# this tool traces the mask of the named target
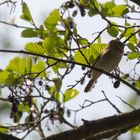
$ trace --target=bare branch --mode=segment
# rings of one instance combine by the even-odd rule
[[[112,116],[97,120],[90,121],[85,123],[85,124],[81,126],[76,129],[71,130],[63,132],[62,133],[50,136],[41,140],[66,140],[64,139],[71,140],[81,140],[81,139],[89,137],[95,135],[103,133],[101,132],[106,132],[124,129],[126,128],[130,128],[129,129],[139,124],[140,122],[140,109],[127,113]]]

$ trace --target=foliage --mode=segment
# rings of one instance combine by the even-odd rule
[[[89,69],[95,61],[107,44],[102,41],[104,31],[113,39],[117,38],[128,44],[127,45],[128,50],[125,54],[129,61],[135,60],[135,66],[139,65],[140,61],[140,45],[139,40],[140,26],[128,21],[134,18],[128,15],[133,11],[138,14],[138,12],[133,6],[126,4],[116,4],[115,1],[111,1],[103,3],[100,3],[96,0],[78,0],[80,1],[72,0],[64,2],[59,9],[55,9],[45,18],[43,23],[37,27],[32,16],[30,9],[28,7],[28,3],[22,2],[22,13],[20,18],[30,24],[33,28],[25,27],[20,35],[24,38],[36,38],[40,41],[31,41],[26,44],[25,45],[24,51],[16,51],[25,54],[29,56],[16,57],[9,61],[8,66],[0,71],[0,80],[1,88],[8,87],[9,91],[8,101],[11,103],[11,109],[10,116],[17,125],[14,130],[20,129],[24,131],[24,129],[30,131],[30,127],[33,131],[37,128],[40,129],[41,122],[47,119],[53,123],[57,120],[61,123],[65,123],[73,127],[65,118],[65,116],[70,117],[71,111],[65,107],[65,104],[75,98],[79,95],[79,91],[77,87],[78,84],[83,84],[87,75],[90,77]],[[87,38],[83,37],[78,33],[76,25],[74,21],[78,13],[83,17],[91,17],[100,16],[106,21],[107,25],[105,28],[97,33],[96,37],[94,37],[91,43]],[[126,81],[130,87],[139,93],[140,87],[140,75],[132,77],[127,73],[123,74],[124,73],[118,70],[118,74],[114,76]],[[83,75],[79,81],[77,81],[71,85],[66,85],[64,81],[66,77],[70,75],[75,69],[75,65],[80,65],[84,71]],[[114,22],[115,17],[125,21],[121,24]],[[6,128],[0,128],[0,132],[7,132]],[[24,123],[20,125],[22,116]],[[27,117],[24,117],[25,113]]]

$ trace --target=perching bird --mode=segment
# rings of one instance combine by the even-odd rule
[[[115,40],[111,40],[108,45],[97,58],[93,65],[93,67],[101,69],[107,72],[110,72],[114,70],[118,65],[123,55],[124,49],[124,44],[118,40],[117,39]],[[91,91],[94,86],[94,84],[98,78],[102,75],[102,72],[100,72],[96,70],[93,69],[91,72],[91,78],[87,85],[86,86],[84,92],[88,92]]]

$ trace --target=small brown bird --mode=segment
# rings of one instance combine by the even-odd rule
[[[115,40],[111,40],[108,45],[97,58],[93,65],[93,67],[101,69],[107,72],[110,72],[114,70],[118,65],[123,55],[124,49],[124,44],[118,40],[117,39]],[[94,86],[94,84],[98,78],[102,75],[102,72],[100,72],[96,70],[93,69],[91,72],[91,78],[86,87],[85,88],[84,92],[88,92],[91,91]]]

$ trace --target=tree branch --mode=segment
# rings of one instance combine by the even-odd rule
[[[11,135],[7,134],[0,132],[0,140],[22,140],[18,138],[10,134]]]
[[[90,137],[94,135],[97,135],[101,133],[109,132],[117,130],[118,131],[124,129],[129,128],[129,129],[139,124],[140,122],[140,109],[136,110],[135,110],[128,113],[121,114],[117,116],[117,115],[112,116],[101,119],[90,121],[85,122],[85,124],[81,126],[76,129],[69,130],[55,135],[53,135],[43,139],[41,140],[66,140],[64,139],[71,140],[81,140],[81,139]]]
[[[124,80],[119,77],[112,74],[101,69],[91,66],[90,66],[86,64],[84,64],[77,62],[64,59],[62,59],[46,55],[34,53],[33,52],[29,52],[21,50],[6,50],[0,49],[0,52],[11,53],[25,54],[29,55],[36,56],[48,59],[57,60],[55,61],[62,62],[72,64],[73,64],[86,67],[92,69],[99,71],[110,77],[114,78],[120,81],[124,84],[128,86],[128,87],[132,89],[139,95],[140,95],[140,90],[136,88],[128,82]]]
[[[140,1],[138,0],[129,0],[131,1],[139,6],[140,6]]]

